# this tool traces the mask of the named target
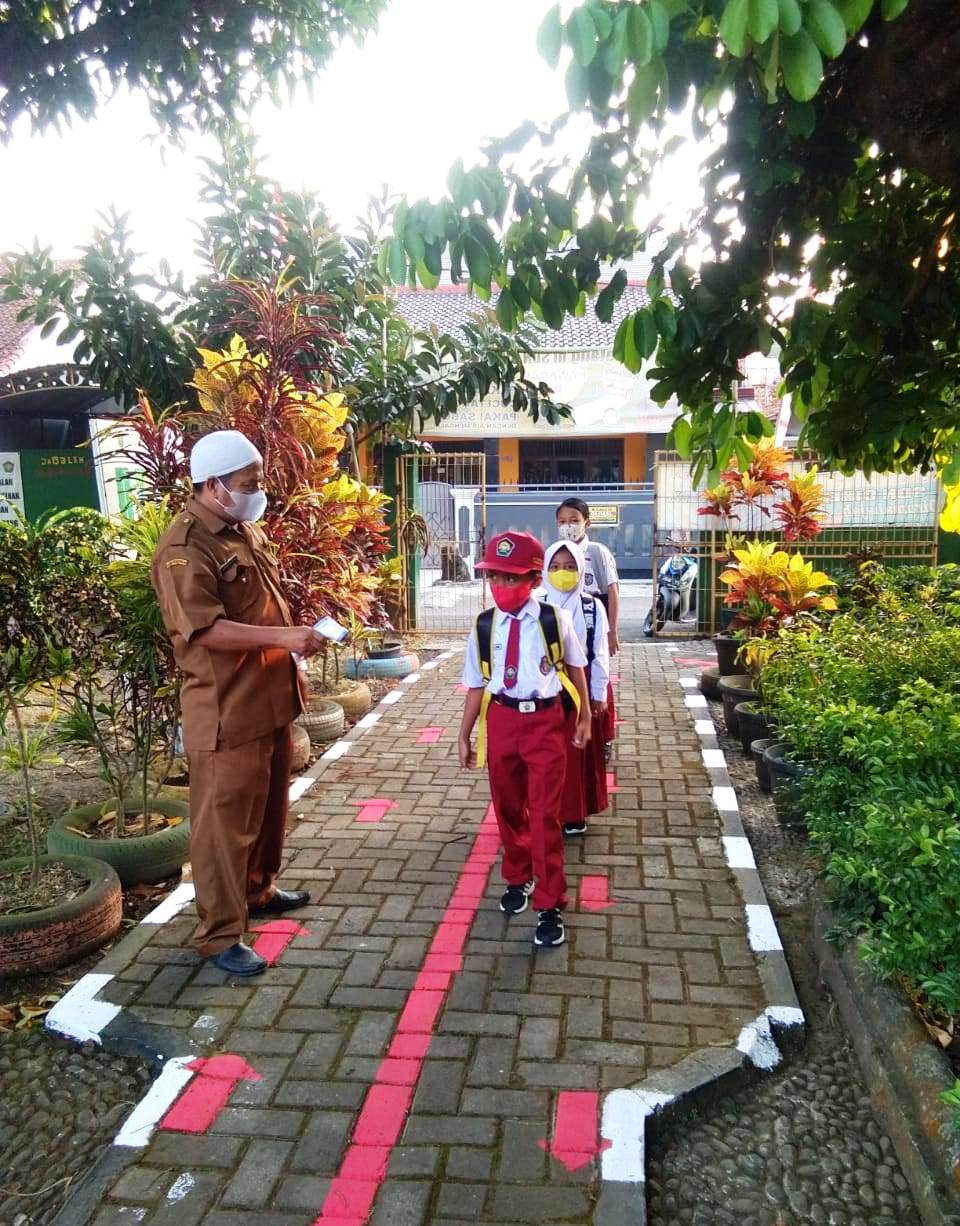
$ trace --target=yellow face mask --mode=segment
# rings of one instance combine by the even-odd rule
[[[579,585],[579,577],[578,572],[564,569],[549,572],[549,578],[552,585],[558,590],[562,592],[571,592]]]

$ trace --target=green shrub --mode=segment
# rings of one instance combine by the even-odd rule
[[[842,919],[863,937],[863,955],[882,976],[898,974],[949,1014],[960,1013],[960,944],[958,940],[957,901],[960,896],[960,694],[945,693],[923,680],[904,686],[900,697],[888,711],[866,707],[854,700],[823,704],[810,710],[804,728],[804,759],[817,767],[814,775],[797,785],[811,840],[824,853],[824,870]]]

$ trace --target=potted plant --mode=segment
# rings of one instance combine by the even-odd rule
[[[419,667],[419,659],[416,653],[401,651],[397,654],[392,654],[393,640],[387,637],[389,633],[379,628],[365,626],[355,617],[349,619],[352,657],[345,662],[345,672],[349,678],[389,678],[400,679],[416,671]]]
[[[308,672],[312,694],[316,695],[319,701],[311,699],[310,712],[316,711],[318,705],[324,709],[329,709],[329,705],[334,704],[340,707],[345,717],[355,720],[366,714],[372,706],[372,697],[369,687],[362,681],[345,677],[340,656],[342,649],[335,645],[330,644],[309,662]]]
[[[5,596],[5,617],[0,623],[0,733],[11,730],[0,758],[0,771],[19,781],[29,844],[29,854],[0,860],[0,966],[6,974],[59,967],[97,948],[117,933],[122,917],[122,896],[118,876],[110,866],[89,856],[43,855],[31,773],[48,751],[49,730],[56,715],[56,693],[72,661],[65,644],[70,641],[72,619],[63,624],[50,616],[49,597],[66,583],[76,592],[75,612],[82,617],[89,569],[90,524],[84,512],[68,511],[45,515],[32,524],[17,514],[13,521],[0,523],[0,586]],[[42,685],[53,700],[47,716],[36,726],[28,729],[23,708]]]
[[[108,547],[102,551],[100,571],[90,581],[100,600],[95,616],[77,628],[73,642],[74,670],[64,690],[65,711],[57,726],[57,742],[66,749],[92,751],[111,798],[107,803],[76,807],[54,820],[46,842],[50,853],[91,854],[114,865],[124,885],[161,881],[176,873],[189,855],[189,807],[183,801],[160,795],[161,787],[155,778],[165,779],[173,760],[179,709],[175,667],[148,571],[155,547],[170,521],[169,507],[162,503],[139,506],[136,519],[101,520],[101,530]]]

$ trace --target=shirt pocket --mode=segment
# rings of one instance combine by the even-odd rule
[[[250,552],[244,549],[240,549],[225,560],[220,569],[219,584],[222,601],[228,620],[244,621],[261,599],[262,582]]]

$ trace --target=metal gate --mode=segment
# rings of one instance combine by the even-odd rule
[[[397,520],[398,550],[401,562],[401,630],[466,634],[488,602],[485,575],[474,568],[482,557],[486,536],[486,465],[484,453],[404,454],[397,459]]]

